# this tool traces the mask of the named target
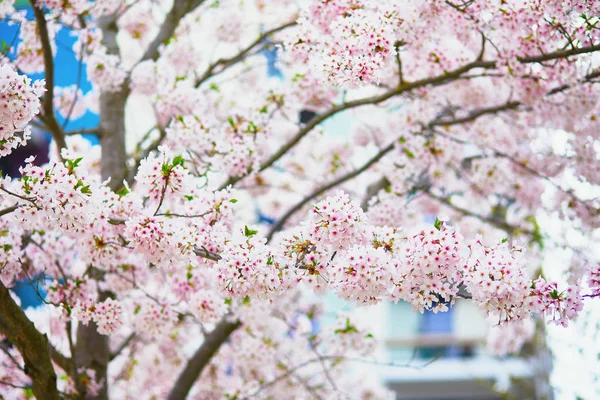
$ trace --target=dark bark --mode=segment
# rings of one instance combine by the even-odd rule
[[[33,393],[38,400],[56,400],[60,399],[56,384],[57,377],[51,362],[47,336],[40,333],[18,305],[13,300],[7,287],[0,281],[0,331],[16,347],[23,357],[25,373],[31,377]]]
[[[127,175],[127,158],[125,138],[125,107],[130,92],[127,79],[118,91],[112,92],[102,92],[100,96],[100,134],[102,154],[101,161],[101,173],[103,179],[111,179],[110,185],[111,189],[116,190],[122,187],[123,181]],[[117,38],[118,28],[115,21],[109,17],[103,17],[98,20],[98,25],[102,29],[104,41],[108,54],[119,55],[120,51],[117,42]]]
[[[204,3],[205,0],[175,0],[171,9],[167,15],[157,35],[150,44],[142,57],[141,61],[150,59],[155,60],[159,57],[159,50],[160,45],[166,43],[173,35],[181,19],[188,13],[192,11]]]
[[[75,364],[78,370],[82,368],[95,370],[96,380],[103,383],[97,396],[92,396],[85,393],[80,393],[85,399],[96,400],[104,400],[108,399],[108,392],[107,371],[110,360],[109,341],[109,336],[98,333],[97,328],[97,324],[91,321],[86,325],[79,324],[77,330],[74,359],[75,359]],[[104,301],[111,295],[107,292],[101,291],[99,295],[98,301]]]
[[[38,7],[35,1],[31,0],[32,5],[37,25],[43,52],[44,66],[44,75],[46,92],[43,97],[42,104],[43,115],[41,118],[45,125],[50,131],[60,153],[60,150],[67,147],[63,130],[58,123],[55,116],[53,107],[54,85],[54,63],[51,44],[44,11]]]
[[[202,344],[190,359],[180,374],[168,397],[168,400],[182,400],[186,398],[193,385],[211,359],[221,346],[229,337],[241,324],[238,322],[230,322],[224,317],[215,327],[213,331],[206,336]]]

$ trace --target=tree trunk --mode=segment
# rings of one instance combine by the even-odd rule
[[[123,181],[127,175],[127,156],[125,142],[125,107],[129,94],[128,83],[126,80],[118,92],[101,92],[100,97],[100,120],[101,160],[101,174],[103,179],[111,179],[109,186],[115,191],[122,187]],[[110,359],[109,340],[108,336],[98,333],[97,326],[93,321],[86,326],[79,324],[77,331],[77,336],[74,356],[77,369],[83,368],[95,370],[97,382],[102,382],[102,387],[97,396],[86,396],[86,399],[103,400],[108,399],[108,393],[107,370]],[[109,54],[119,55],[119,48],[116,40],[117,28],[115,20],[108,17],[98,19],[98,24],[102,30],[105,45]],[[99,301],[103,301],[112,296],[109,292],[102,291],[99,294]],[[97,275],[97,280],[102,280],[102,272],[92,268],[92,273]]]
[[[24,359],[24,365],[25,373],[31,378],[33,393],[38,400],[59,400],[60,398],[56,385],[57,377],[50,359],[47,335],[42,335],[12,298],[7,287],[0,280],[0,332],[5,335],[10,342],[14,344]]]

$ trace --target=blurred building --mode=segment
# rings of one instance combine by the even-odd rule
[[[361,326],[366,327],[381,341],[373,359],[355,363],[354,368],[359,375],[374,376],[389,388],[396,392],[398,400],[489,400],[512,399],[518,400],[535,399],[532,394],[533,370],[526,360],[515,357],[495,357],[486,352],[485,343],[489,323],[473,303],[467,300],[458,300],[448,312],[435,314],[431,312],[420,313],[413,310],[411,305],[405,302],[380,304],[375,306],[358,308],[332,295],[326,295],[327,309],[323,324],[332,323],[337,313],[354,311]]]
[[[384,343],[391,362],[402,363],[414,359],[417,366],[432,361],[422,368],[395,369],[391,366],[385,369],[381,377],[389,387],[397,391],[398,399],[415,400],[419,399],[438,400],[492,400],[501,398],[497,390],[509,389],[511,378],[528,378],[532,373],[524,360],[516,358],[499,358],[490,356],[485,349],[485,340],[489,324],[473,303],[467,300],[458,300],[448,312],[435,314],[427,311],[423,314],[413,311],[410,304],[403,302],[389,305],[386,333]]]

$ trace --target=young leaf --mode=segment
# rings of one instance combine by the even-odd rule
[[[255,230],[249,229],[246,225],[244,228],[244,234],[246,237],[250,237],[256,234],[257,232],[257,230]]]

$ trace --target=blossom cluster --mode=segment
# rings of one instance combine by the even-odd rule
[[[354,202],[350,198],[347,193],[339,193],[335,196],[332,196],[318,203],[313,207],[310,220],[308,221],[307,226],[310,236],[318,243],[328,246],[332,246],[334,250],[338,250],[345,249],[355,243],[359,244],[365,240],[365,235],[367,231],[367,219],[362,209]]]
[[[592,290],[591,296],[600,296],[600,268],[597,268],[592,271],[591,272],[589,276],[589,285]]]
[[[32,83],[31,79],[18,73],[8,64],[0,65],[0,156],[5,156],[9,154],[17,147],[25,144],[30,135],[30,128],[27,124],[40,112],[40,102],[39,98],[44,92],[44,81],[38,80]]]
[[[66,149],[52,142],[48,165],[36,165],[30,157],[15,178],[0,181],[0,282],[13,289],[25,278],[48,290],[47,304],[26,314],[65,358],[71,350],[66,326],[93,325],[115,359],[105,371],[67,366],[58,388],[68,396],[94,395],[107,389],[114,398],[167,398],[177,370],[183,369],[196,346],[210,341],[211,329],[238,326],[204,367],[189,394],[195,398],[305,398],[390,398],[390,392],[371,387],[367,379],[344,378],[347,357],[371,357],[375,338],[350,315],[340,315],[332,327],[324,326],[328,315],[313,294],[331,293],[358,306],[406,300],[417,311],[445,312],[460,299],[474,303],[494,326],[488,339],[495,353],[516,352],[534,333],[532,314],[563,327],[582,315],[583,302],[600,296],[600,273],[593,241],[599,224],[600,199],[594,193],[600,180],[598,84],[599,2],[576,0],[554,2],[509,0],[498,2],[339,0],[192,1],[189,8],[146,0],[38,0],[43,17],[14,10],[13,0],[0,1],[0,16],[20,32],[0,49],[0,157],[28,141],[31,120],[43,127],[54,119],[39,112],[44,83],[22,75],[44,72],[48,59],[64,46],[56,33],[64,26],[75,39],[72,55],[84,65],[93,89],[84,94],[83,81],[52,89],[53,110],[65,123],[51,129],[56,139],[65,130]],[[0,398],[30,397],[31,380],[19,367],[27,362],[12,347],[0,352],[0,380],[16,387],[0,387]],[[532,269],[552,250],[572,247],[573,230],[579,232],[583,243],[569,258],[571,273],[568,284],[551,281]],[[101,146],[92,146],[66,123],[90,112],[103,114],[116,98],[128,105],[110,115],[100,115]],[[555,221],[564,234],[553,244],[545,225]],[[110,136],[111,121],[127,127],[127,138]],[[141,121],[136,118],[142,104],[153,110]],[[434,215],[450,215],[431,223],[422,223]],[[41,39],[45,21],[50,45]]]
[[[118,56],[104,52],[106,51],[97,51],[86,57],[86,69],[87,75],[91,81],[101,89],[105,91],[112,92],[118,91],[125,80],[127,75],[120,65],[120,60]]]
[[[342,1],[326,1],[318,0],[312,2],[299,21],[303,30],[286,44],[297,57],[312,60],[316,67],[324,71],[326,79],[333,84],[353,87],[379,81],[380,72],[396,52],[395,46],[398,39],[399,27],[402,23],[399,10],[394,7],[390,8],[373,1],[364,0],[348,2]]]
[[[259,298],[267,297],[277,292],[282,282],[282,278],[279,270],[275,264],[271,250],[265,244],[265,239],[256,236],[256,231],[245,226],[243,231],[233,236],[227,247],[227,251],[217,263],[215,268],[220,289],[226,297],[243,298],[247,296]]]

